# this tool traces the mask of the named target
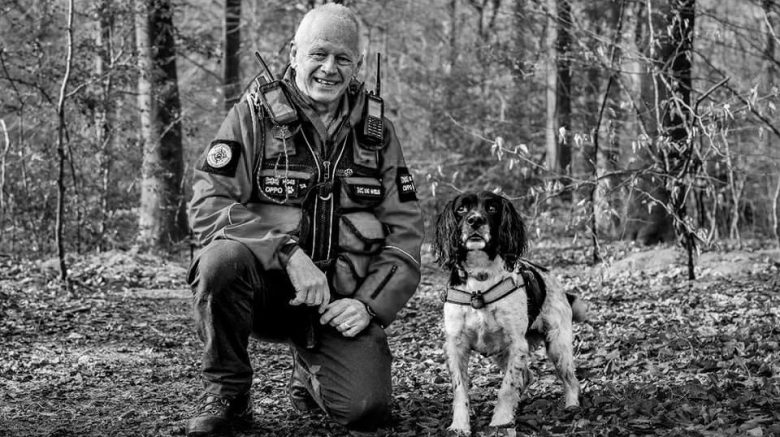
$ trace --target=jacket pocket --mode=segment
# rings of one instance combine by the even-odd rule
[[[359,211],[341,215],[339,223],[339,248],[344,252],[370,255],[379,252],[384,244],[386,233],[384,226],[372,213]]]
[[[314,173],[310,171],[290,170],[283,168],[277,169],[262,169],[258,172],[256,182],[261,198],[269,199],[277,203],[299,203],[305,196],[309,189],[312,185]]]
[[[368,177],[345,177],[340,179],[341,187],[341,199],[340,201],[342,208],[348,209],[357,208],[370,208],[379,205],[384,198],[385,192],[384,187],[379,179]]]
[[[347,253],[342,253],[336,258],[331,279],[331,289],[337,294],[341,296],[352,296],[357,290],[367,275],[368,267],[370,256],[366,255]]]
[[[390,280],[394,275],[398,269],[398,265],[392,265],[391,269],[377,286],[371,295],[371,299],[375,299],[382,291]]]

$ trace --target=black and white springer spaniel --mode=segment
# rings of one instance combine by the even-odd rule
[[[453,386],[453,420],[447,435],[470,436],[468,388],[469,384],[468,369],[469,355],[472,350],[493,358],[504,373],[492,419],[489,425],[492,435],[515,436],[515,411],[522,392],[532,377],[528,369],[529,345],[545,344],[547,353],[564,385],[565,408],[578,408],[580,390],[573,357],[573,321],[585,321],[586,306],[574,296],[566,294],[552,276],[543,269],[522,258],[526,250],[526,235],[523,222],[513,206],[506,198],[487,191],[477,193],[463,193],[449,202],[437,222],[434,246],[438,264],[451,271],[449,284],[442,296],[444,311],[445,352]]]

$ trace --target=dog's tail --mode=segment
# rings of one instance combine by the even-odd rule
[[[585,322],[588,318],[587,307],[585,303],[577,296],[569,293],[565,293],[572,310],[572,317],[575,322]]]

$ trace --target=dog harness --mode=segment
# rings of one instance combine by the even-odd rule
[[[533,268],[527,267],[518,271],[524,282],[517,287],[510,276],[485,291],[478,290],[473,292],[469,292],[455,287],[451,287],[441,293],[441,300],[445,303],[452,303],[460,305],[469,305],[475,309],[480,309],[503,298],[520,289],[525,289],[528,300],[529,325],[534,321],[541,311],[542,306],[546,297],[546,287],[540,273]]]
[[[443,302],[448,303],[453,303],[461,305],[469,305],[476,309],[480,309],[507,296],[525,285],[525,283],[516,288],[513,279],[508,277],[485,291],[478,290],[473,292],[470,292],[456,288],[450,288],[443,292],[441,297]]]

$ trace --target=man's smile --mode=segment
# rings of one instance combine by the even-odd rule
[[[312,79],[317,83],[324,86],[334,86],[340,83],[340,81],[334,81],[318,78],[317,79],[316,77]]]

